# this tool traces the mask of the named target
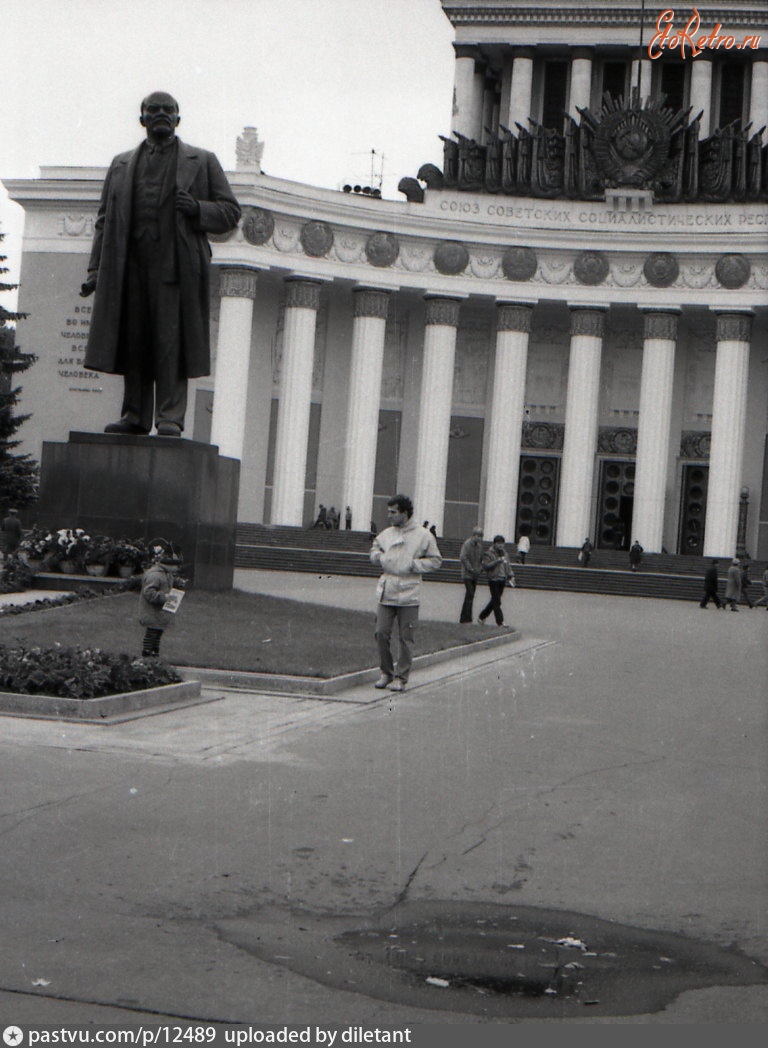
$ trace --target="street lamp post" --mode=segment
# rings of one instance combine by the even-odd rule
[[[741,488],[740,496],[737,531],[736,554],[739,558],[746,555],[746,532],[749,502],[749,489],[747,485]]]

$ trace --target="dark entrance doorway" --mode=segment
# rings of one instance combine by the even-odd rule
[[[701,464],[687,464],[683,466],[679,544],[678,552],[682,554],[703,556],[709,467]]]
[[[550,546],[554,544],[560,461],[559,457],[523,455],[520,460],[520,475],[518,493],[516,531],[515,537],[523,533],[528,535],[532,545]]]
[[[597,537],[597,548],[628,550],[632,540],[631,534],[634,494],[635,463],[630,461],[604,460],[601,466]]]

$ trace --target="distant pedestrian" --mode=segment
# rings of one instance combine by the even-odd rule
[[[734,558],[731,563],[728,569],[726,582],[725,601],[726,606],[729,606],[731,611],[739,611],[737,605],[741,595],[741,571],[739,559]]]
[[[473,604],[477,583],[482,575],[482,565],[484,553],[483,540],[483,529],[478,525],[473,528],[472,534],[463,544],[460,551],[461,578],[465,589],[465,595],[460,614],[459,623],[471,623],[473,619]]]
[[[330,530],[339,529],[340,516],[332,505],[328,510],[327,515],[326,528]]]
[[[437,529],[435,524],[432,524],[428,529],[435,539],[436,537],[437,539]]]
[[[327,510],[323,503],[319,505],[317,517],[312,527],[316,528],[320,527],[324,529],[327,527]]]
[[[483,568],[487,575],[490,594],[489,602],[479,614],[478,622],[484,623],[493,611],[497,626],[505,625],[501,601],[504,590],[507,585],[514,587],[515,583],[511,565],[506,549],[504,536],[496,535],[490,548],[483,557]]]
[[[352,530],[352,514],[351,507],[347,505],[345,513],[345,530]]]
[[[18,510],[14,508],[9,508],[7,516],[4,518],[0,527],[2,532],[0,536],[0,551],[10,556],[16,551],[21,541],[22,533],[22,525],[18,515]]]
[[[526,558],[530,550],[530,539],[527,533],[521,533],[518,539],[517,548],[517,557],[520,564],[525,564]]]
[[[752,610],[753,604],[749,592],[749,588],[751,584],[751,580],[749,572],[749,566],[747,560],[743,560],[740,567],[741,574],[740,578],[741,594],[748,607]]]
[[[175,588],[176,577],[182,563],[181,553],[173,544],[163,539],[155,539],[149,545],[152,561],[142,578],[139,606],[139,623],[146,628],[142,648],[142,656],[151,657],[159,655],[160,642],[165,630],[173,624],[175,617],[175,609],[178,605],[178,596],[175,602],[171,591]]]
[[[710,600],[714,601],[715,605],[719,611],[725,606],[721,601],[718,594],[718,560],[713,560],[710,565],[706,570],[704,576],[704,594],[700,604],[700,608],[706,608]]]
[[[588,567],[593,549],[593,545],[587,536],[581,548],[578,556],[578,560],[582,567]]]
[[[633,572],[639,570],[644,550],[637,539],[636,539],[630,548],[629,553],[630,568]]]
[[[381,568],[382,572],[377,588],[377,615],[375,635],[379,650],[381,675],[374,686],[400,692],[405,689],[412,665],[414,634],[419,608],[419,593],[422,574],[436,570],[441,566],[442,558],[433,535],[413,520],[413,504],[408,496],[397,494],[387,501],[387,514],[390,525],[374,538],[370,556],[371,562]],[[395,620],[398,624],[399,650],[396,665],[391,651],[391,637]]]

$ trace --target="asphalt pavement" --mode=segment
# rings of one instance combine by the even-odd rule
[[[3,717],[0,721],[2,792],[0,1019],[10,1022],[132,1024],[194,1018],[209,1022],[358,1024],[473,1023],[505,1021],[456,1009],[449,990],[433,1001],[398,1000],[387,979],[337,978],[316,969],[321,947],[301,947],[301,934],[323,940],[322,927],[354,929],[403,905],[539,907],[551,914],[584,914],[630,928],[677,934],[695,943],[735,949],[759,966],[768,964],[766,937],[766,701],[768,616],[763,608],[733,614],[679,602],[523,590],[505,595],[505,615],[523,637],[508,648],[418,672],[407,692],[370,701],[369,688],[342,701],[210,689],[211,703],[107,727]],[[715,983],[678,995],[664,1010],[611,1015],[592,1008],[581,1017],[522,1016],[522,1024],[753,1024],[768,1019],[767,986]],[[238,586],[372,613],[374,583],[368,579],[239,571]],[[462,595],[458,587],[425,584],[422,618],[456,619]]]

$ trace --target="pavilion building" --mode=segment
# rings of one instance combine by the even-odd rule
[[[444,137],[443,167],[430,164],[401,180],[402,200],[291,183],[262,173],[255,129],[242,133],[231,183],[244,211],[238,229],[213,241],[212,376],[193,382],[185,434],[241,461],[239,521],[307,527],[319,503],[352,510],[353,529],[384,525],[386,497],[399,490],[413,495],[418,518],[435,524],[440,535],[463,537],[479,521],[487,535],[529,533],[533,545],[579,547],[587,536],[600,548],[641,543],[647,552],[733,556],[740,526],[751,555],[768,560],[768,21],[763,1],[698,0],[698,30],[681,9],[673,26],[658,3],[599,5],[579,0],[442,0],[445,14],[455,28],[455,79],[452,126],[434,129]],[[22,340],[40,359],[24,377],[25,449],[39,457],[42,441],[65,441],[70,430],[112,422],[121,380],[82,368],[91,305],[79,298],[105,169],[45,167],[37,179],[4,182],[26,213],[19,309],[29,312]]]

